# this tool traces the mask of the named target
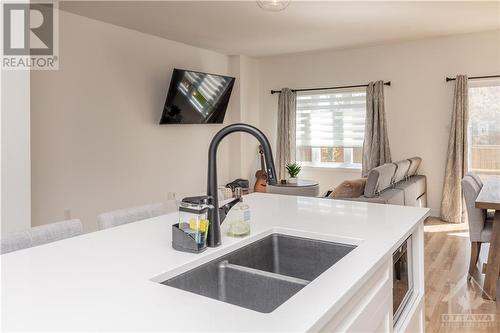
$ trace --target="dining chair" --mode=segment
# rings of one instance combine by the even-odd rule
[[[482,243],[489,243],[490,241],[492,231],[493,221],[487,218],[486,210],[475,207],[475,201],[481,189],[472,176],[466,175],[461,181],[462,189],[464,194],[467,212],[469,228],[469,235],[471,243],[471,252],[469,268],[469,275],[472,275],[473,272],[478,260]]]
[[[483,184],[483,183],[479,176],[476,174],[472,172],[469,172],[465,175],[472,177],[477,184],[478,184],[479,188],[482,188]]]
[[[161,203],[157,203],[153,204],[150,204],[138,207],[116,210],[100,214],[97,218],[98,229],[101,230],[110,228],[125,224],[131,223],[165,214],[165,206]]]
[[[27,230],[12,233],[2,234],[0,254],[3,254],[27,248],[52,242],[72,237],[77,236],[83,233],[83,230],[81,221],[77,219],[63,221],[34,227]]]
[[[483,183],[480,177],[476,174],[472,172],[467,172],[469,173],[465,174],[473,178],[476,183],[478,184],[480,190],[483,186]],[[487,219],[491,219],[493,220],[495,212],[494,210],[487,210],[483,209],[486,213],[486,217]]]

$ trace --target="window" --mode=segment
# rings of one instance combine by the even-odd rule
[[[500,80],[485,80],[477,81],[469,81],[469,129],[468,148],[469,170],[484,176],[500,174]]]
[[[366,106],[366,91],[364,87],[355,89],[298,93],[297,97],[296,132],[296,159],[300,165],[326,167],[349,168],[360,169],[362,160],[362,148],[364,137],[364,133]]]

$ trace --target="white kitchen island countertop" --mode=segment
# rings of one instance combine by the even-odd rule
[[[378,266],[390,257],[396,248],[428,214],[429,209],[324,199],[264,194],[252,194],[244,197],[252,210],[252,234],[240,240],[223,236],[221,246],[209,249],[200,254],[191,254],[174,251],[171,246],[171,225],[177,222],[177,213],[170,214],[7,254],[1,256],[2,279],[1,310],[3,331],[264,331],[313,331],[340,309]],[[354,250],[271,313],[261,313],[163,285],[155,281],[181,273],[260,238],[273,232],[277,232],[358,245]]]

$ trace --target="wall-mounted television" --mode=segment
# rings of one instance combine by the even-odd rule
[[[169,89],[160,122],[160,124],[194,124],[223,123],[224,118],[234,83],[235,78],[226,76],[186,70],[178,69],[174,69],[170,83]]]

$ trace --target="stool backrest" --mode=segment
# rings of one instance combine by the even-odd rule
[[[77,236],[83,233],[83,230],[81,221],[77,219],[68,220],[34,227],[28,230],[17,232],[2,234],[1,241],[1,246],[0,253],[2,254],[11,252],[64,239]]]
[[[101,230],[109,228],[150,218],[162,215],[166,212],[162,203],[156,203],[137,207],[117,210],[104,213],[100,214],[97,218],[98,229]]]

